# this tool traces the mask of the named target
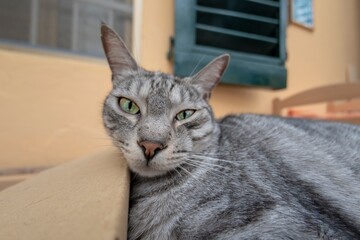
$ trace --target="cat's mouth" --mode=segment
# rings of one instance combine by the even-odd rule
[[[171,171],[175,169],[181,165],[183,161],[184,161],[182,157],[178,157],[176,158],[172,157],[168,157],[168,156],[164,154],[165,155],[157,156],[155,158],[150,161],[144,157],[139,157],[139,154],[137,157],[133,156],[125,156],[126,159],[130,170],[139,175],[145,177],[155,177],[168,174]]]
[[[140,175],[140,176],[147,177],[155,177],[163,175],[164,175],[169,171],[165,171],[154,169],[148,166],[144,166],[144,167],[133,169],[131,170],[134,172]]]
[[[135,173],[139,174],[140,176],[147,177],[155,177],[167,174],[173,168],[168,169],[163,167],[161,167],[161,165],[155,163],[147,163],[141,160],[136,161],[139,162],[141,162],[141,164],[134,164],[133,162],[131,163],[128,161],[129,168]]]

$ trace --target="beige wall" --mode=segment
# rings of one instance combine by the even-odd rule
[[[0,108],[1,112],[0,125],[0,167],[9,167],[58,164],[105,148],[111,144],[103,129],[101,119],[101,105],[106,92],[110,90],[110,72],[105,62],[79,58],[62,57],[46,54],[37,54],[26,52],[0,49]],[[218,116],[233,112],[245,112],[270,113],[272,99],[277,96],[284,97],[299,91],[317,86],[345,81],[345,71],[348,63],[360,69],[360,0],[315,0],[315,30],[311,32],[289,24],[287,44],[289,58],[287,62],[288,76],[288,86],[286,90],[276,91],[235,86],[221,85],[215,90],[211,101]],[[165,58],[169,47],[169,37],[174,34],[174,5],[172,0],[151,0],[143,2],[140,63],[147,69],[172,72],[172,64]]]
[[[112,145],[103,131],[101,119],[101,106],[105,95],[111,86],[109,69],[105,61],[91,61],[87,59],[63,57],[0,49],[0,107],[1,111],[0,126],[0,167],[11,167],[41,165],[53,165],[95,152]]]

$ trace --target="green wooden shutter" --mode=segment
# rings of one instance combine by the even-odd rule
[[[230,53],[232,59],[229,67],[221,82],[225,83],[266,87],[276,89],[286,88],[287,72],[285,66],[286,57],[285,40],[285,30],[287,19],[287,0],[176,0],[175,11],[175,26],[174,71],[178,76],[188,76],[199,70],[215,57],[224,53]]]

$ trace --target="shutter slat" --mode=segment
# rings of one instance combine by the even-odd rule
[[[259,16],[251,14],[243,13],[229,10],[213,8],[211,7],[197,6],[196,9],[197,11],[215,14],[221,15],[228,16],[245,19],[250,20],[267,23],[272,24],[279,24],[279,23],[278,19],[274,19],[272,18]]]
[[[278,7],[279,7],[279,3],[278,1],[262,0],[244,0],[247,1],[257,3],[258,3],[269,6]]]
[[[254,40],[261,41],[269,43],[277,44],[278,43],[278,39],[277,38],[267,37],[255,34],[247,33],[239,31],[221,28],[220,27],[216,27],[203,24],[196,24],[196,28],[199,29],[213,32],[218,33],[230,35]]]
[[[228,10],[238,12],[245,13],[262,17],[265,17],[273,19],[279,19],[279,10],[280,6],[276,6],[278,4],[265,4],[261,0],[261,2],[246,0],[220,0],[222,1],[216,0],[197,0],[195,6],[210,7],[218,9]]]

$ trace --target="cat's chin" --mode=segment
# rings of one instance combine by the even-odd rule
[[[135,168],[130,166],[128,167],[135,173],[143,177],[147,177],[149,178],[154,177],[158,177],[164,175],[166,175],[168,171],[164,170],[160,170],[154,169],[150,167],[146,166],[142,167],[138,168],[140,167]]]

